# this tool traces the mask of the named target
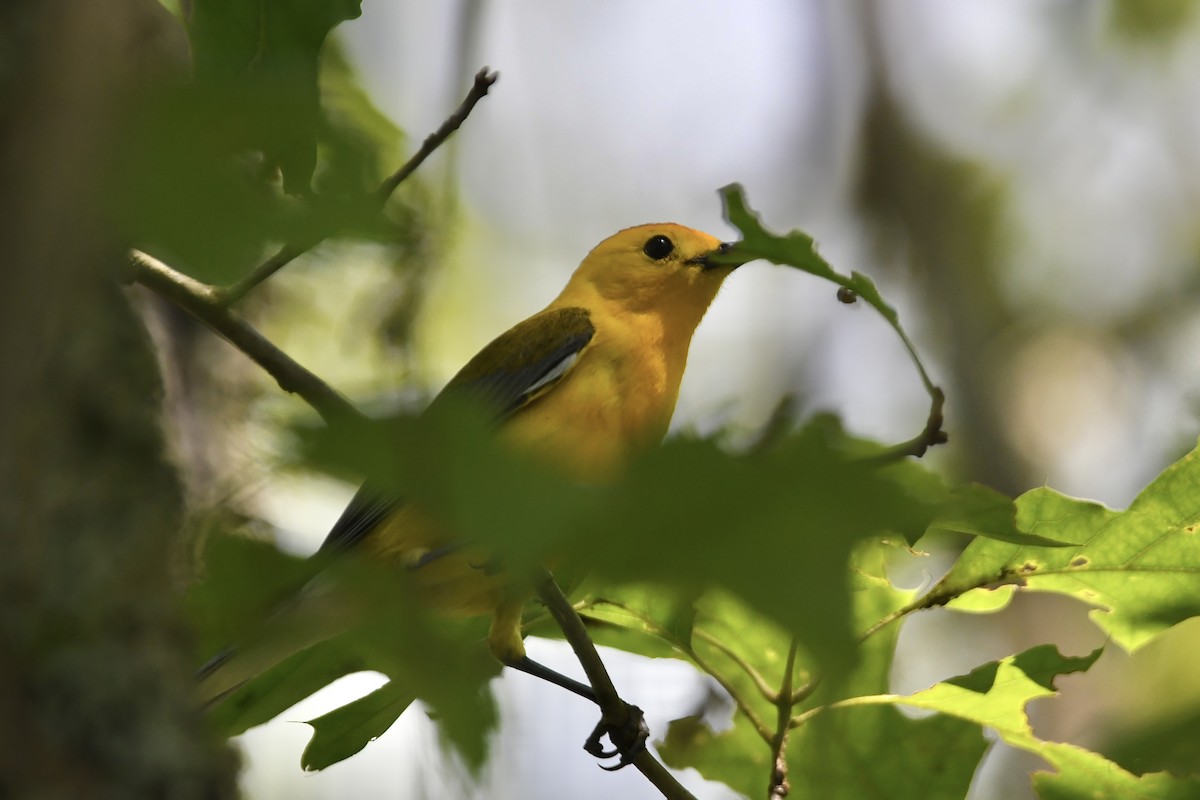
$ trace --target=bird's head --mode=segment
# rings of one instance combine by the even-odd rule
[[[575,272],[560,299],[565,300],[597,295],[605,301],[633,312],[677,310],[695,316],[697,322],[714,298],[723,281],[739,264],[723,262],[719,257],[731,247],[711,235],[673,223],[657,223],[628,228],[604,240],[587,255]]]

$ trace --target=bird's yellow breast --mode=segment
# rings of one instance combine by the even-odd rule
[[[575,478],[591,482],[611,479],[634,453],[658,443],[666,433],[673,413],[686,360],[686,340],[681,347],[664,336],[663,320],[655,314],[593,314],[596,333],[571,369],[567,379],[514,415],[505,425],[500,436],[518,448],[555,467],[565,469]]]

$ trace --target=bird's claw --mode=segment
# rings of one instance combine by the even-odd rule
[[[614,725],[603,717],[589,736],[584,745],[585,751],[599,759],[606,759],[615,756],[620,756],[618,763],[612,766],[598,765],[606,771],[616,771],[629,765],[645,748],[649,733],[642,710],[634,705],[626,704],[626,718],[623,724]],[[613,749],[606,749],[600,740],[606,733],[613,744]]]

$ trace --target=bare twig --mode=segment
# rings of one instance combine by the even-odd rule
[[[243,320],[235,316],[220,304],[215,287],[202,283],[172,269],[165,264],[139,251],[131,251],[129,258],[135,280],[181,308],[227,340],[270,374],[284,391],[298,395],[318,412],[327,423],[363,419],[362,415],[349,401],[314,374],[289,357]]]
[[[498,73],[485,67],[475,74],[472,87],[460,105],[442,124],[439,128],[425,139],[420,148],[400,169],[383,181],[376,194],[378,202],[382,205],[402,182],[408,178],[421,164],[430,155],[463,124],[479,100],[487,94],[489,89],[498,80]]]
[[[593,689],[604,720],[612,730],[619,730],[629,722],[630,708],[619,696],[582,620],[547,570],[538,584],[538,595],[558,624],[575,653]],[[631,763],[669,800],[695,800],[694,796],[644,747]]]
[[[460,127],[498,78],[498,73],[489,70],[485,67],[476,74],[471,88],[459,107],[446,119],[438,129],[426,137],[418,151],[394,173],[384,180],[373,195],[377,207],[381,208],[398,186],[412,174],[434,151]],[[332,231],[316,233],[304,241],[286,244],[244,278],[224,289],[216,290],[216,296],[220,303],[226,306],[236,303],[257,286],[283,267],[324,240]]]

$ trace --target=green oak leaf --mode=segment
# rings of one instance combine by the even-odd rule
[[[1093,502],[1072,498],[1042,487],[1017,498],[1017,526],[1023,532],[1069,543],[1069,547],[1049,548],[978,539],[966,549],[956,564],[930,593],[930,604],[1010,582],[1028,590],[1053,592],[1072,596],[1096,607],[1090,617],[1121,646],[1131,652],[1186,618],[1200,615],[1200,461],[1195,450],[1160,474],[1122,513]]]
[[[1137,776],[1096,754],[1072,744],[1044,741],[1034,735],[1025,710],[1030,700],[1055,695],[1054,680],[1057,676],[1087,670],[1101,654],[1101,648],[1083,657],[1063,657],[1053,645],[1042,645],[1013,656],[981,666],[968,674],[944,681],[908,696],[888,695],[866,696],[845,700],[833,707],[857,707],[869,705],[903,705],[934,711],[995,730],[1006,743],[1044,758],[1056,772],[1039,772],[1034,777],[1034,785],[1043,800],[1083,800],[1087,798],[1143,798],[1159,800],[1179,800],[1198,796],[1200,782],[1194,778],[1177,778],[1166,773]]]

